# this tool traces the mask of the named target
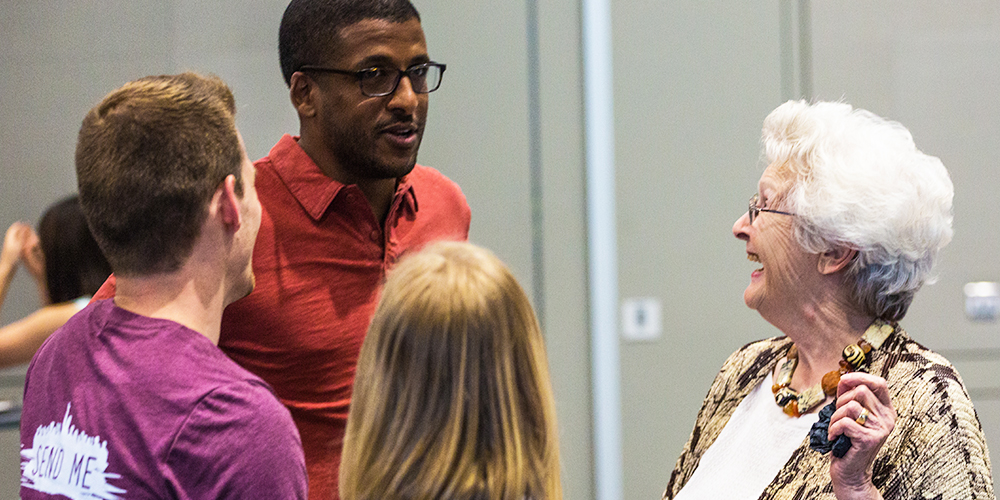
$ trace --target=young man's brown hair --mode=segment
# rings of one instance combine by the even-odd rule
[[[109,95],[87,114],[80,129],[76,154],[76,165],[81,204],[96,240],[117,275],[144,275],[175,271],[188,257],[206,215],[206,203],[227,175],[236,175],[236,193],[242,195],[241,169],[242,155],[234,120],[235,104],[231,91],[221,79],[189,73],[177,75],[147,77],[127,84]]]

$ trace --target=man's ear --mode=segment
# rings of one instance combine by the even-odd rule
[[[316,113],[314,98],[314,92],[317,90],[315,81],[299,71],[292,74],[290,81],[290,98],[293,106],[301,117],[313,117]]]
[[[818,265],[818,269],[821,274],[832,274],[845,269],[858,254],[856,249],[845,247],[837,247],[819,254]]]
[[[219,215],[223,224],[234,232],[239,229],[242,222],[240,207],[240,200],[236,193],[235,186],[236,180],[234,175],[229,174],[218,188],[213,198],[213,202],[216,203]]]

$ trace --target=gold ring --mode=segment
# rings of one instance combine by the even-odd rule
[[[861,412],[855,420],[855,422],[864,427],[869,418],[869,412],[867,408],[863,408]]]

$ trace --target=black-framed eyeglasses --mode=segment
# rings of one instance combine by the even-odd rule
[[[794,216],[797,214],[777,210],[758,208],[757,203],[759,198],[759,194],[754,194],[749,201],[748,213],[749,219],[749,223],[752,224],[759,213],[764,212],[780,214],[785,215]]]
[[[334,73],[354,76],[358,81],[362,93],[369,97],[379,97],[393,94],[404,75],[409,79],[414,92],[419,93],[429,93],[439,89],[446,64],[434,62],[428,62],[415,65],[403,70],[392,68],[374,67],[357,70],[345,70],[309,65],[300,66],[297,71],[310,71]]]

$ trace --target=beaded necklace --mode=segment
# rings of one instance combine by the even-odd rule
[[[823,376],[822,382],[799,393],[789,387],[798,362],[797,347],[793,344],[785,358],[779,362],[778,375],[772,389],[777,404],[790,416],[797,417],[812,410],[828,397],[836,394],[841,375],[866,368],[869,362],[868,354],[874,349],[878,349],[894,330],[893,326],[877,318],[868,328],[857,343],[848,345],[843,351],[838,370],[830,371]]]

